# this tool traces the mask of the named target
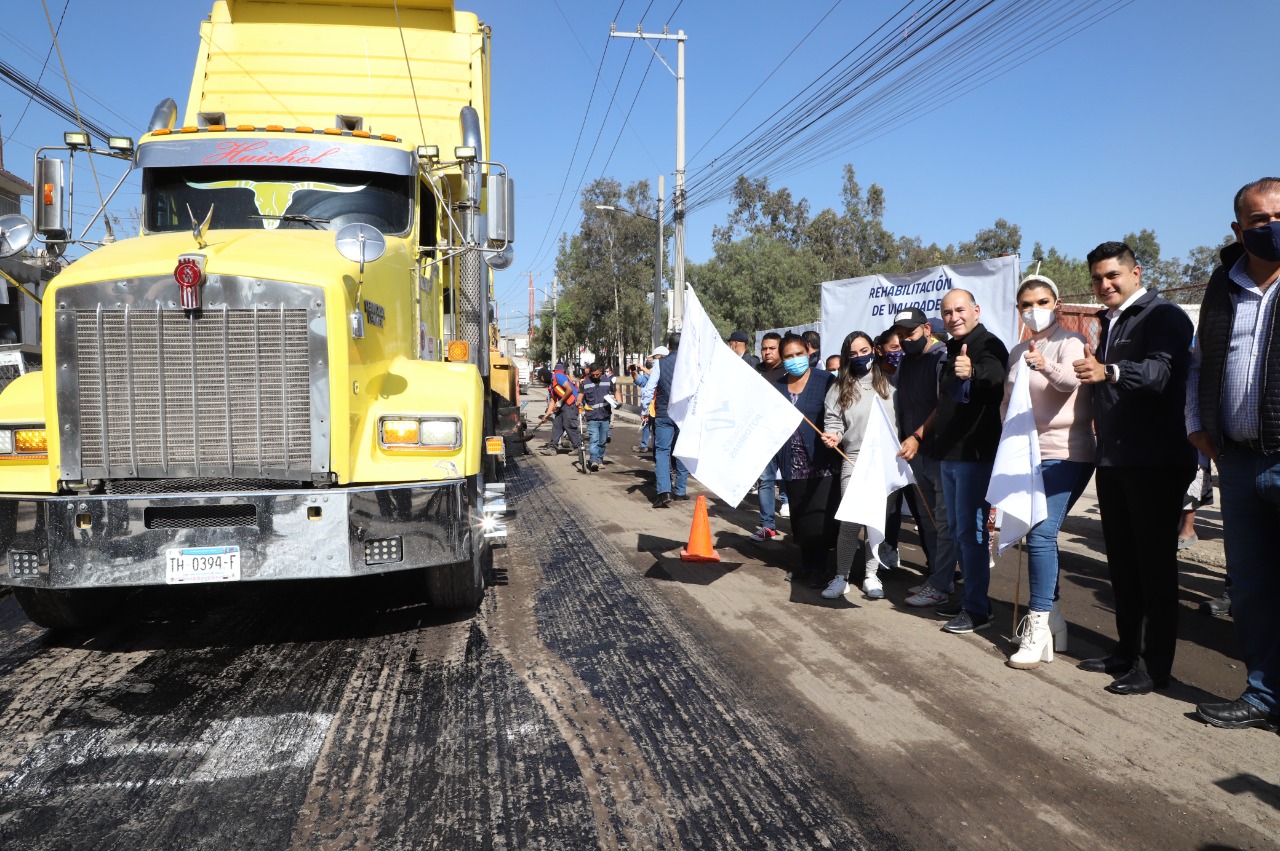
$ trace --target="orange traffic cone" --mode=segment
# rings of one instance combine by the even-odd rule
[[[705,495],[698,495],[687,548],[681,551],[681,560],[688,562],[720,562],[720,557],[712,546],[708,512]]]

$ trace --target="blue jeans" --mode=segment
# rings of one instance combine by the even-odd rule
[[[1026,536],[1030,592],[1029,610],[1042,612],[1050,611],[1057,596],[1059,566],[1058,535],[1066,516],[1085,488],[1093,472],[1093,464],[1060,459],[1042,460],[1041,469],[1046,499],[1047,518],[1035,525]]]
[[[973,615],[988,617],[990,613],[989,589],[990,575],[987,521],[990,506],[985,499],[993,466],[992,462],[944,461],[939,462],[948,517],[964,582],[961,604],[963,609]]]
[[[759,488],[760,522],[762,527],[776,530],[776,516],[778,473],[777,459],[772,459],[761,475]],[[783,490],[781,501],[784,505],[786,501],[785,490]]]
[[[646,450],[649,448],[652,434],[652,426],[651,419],[646,417],[642,424],[640,440],[639,444],[642,450]]]
[[[927,584],[935,590],[950,595],[954,590],[954,573],[958,558],[948,519],[949,511],[944,497],[941,464],[938,460],[917,454],[910,464],[919,491],[917,496],[923,496],[924,502],[916,522],[929,562]]]
[[[678,428],[670,417],[657,417],[654,421],[656,490],[658,494],[670,493],[672,484],[671,471],[673,459],[676,472],[675,483],[675,494],[682,495],[687,491],[688,470],[682,461],[672,456],[672,448],[678,435]]]
[[[590,455],[588,460],[592,463],[600,463],[604,458],[606,443],[609,433],[610,420],[587,420],[586,422],[590,443],[589,447]]]
[[[1276,614],[1280,609],[1280,507],[1280,456],[1268,456],[1228,443],[1218,459],[1225,550],[1228,574],[1231,581],[1230,596],[1232,616],[1248,678],[1243,698],[1258,708],[1272,712],[1280,711],[1280,625]]]

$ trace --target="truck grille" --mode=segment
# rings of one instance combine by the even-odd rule
[[[77,311],[76,327],[82,462],[84,466],[136,474],[139,467],[189,468],[205,473],[235,469],[309,469],[311,457],[307,319],[306,310],[212,310],[196,318],[181,311],[102,311]]]
[[[63,440],[62,474],[67,479],[216,477],[308,480],[328,467],[327,371],[322,302],[298,293],[296,285],[283,305],[239,307],[213,304],[201,311],[185,311],[172,305],[87,304],[89,293],[58,309],[59,353],[58,394]],[[234,293],[250,288],[244,283],[219,288]]]

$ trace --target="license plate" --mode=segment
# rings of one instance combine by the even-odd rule
[[[176,549],[167,550],[166,584],[187,584],[217,582],[231,582],[240,580],[240,551],[238,546],[223,546]]]

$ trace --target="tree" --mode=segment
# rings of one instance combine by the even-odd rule
[[[1018,254],[1021,246],[1021,231],[1019,226],[999,217],[994,223],[992,227],[979,230],[972,241],[962,242],[959,247],[960,254],[967,260],[982,260],[995,258],[1005,254]]]
[[[706,263],[691,267],[690,278],[709,316],[724,336],[737,329],[749,331],[814,322],[819,313],[819,284],[825,279],[822,264],[814,254],[806,249],[797,249],[785,240],[761,234],[753,234],[737,241],[717,243],[713,258]]]
[[[713,240],[717,243],[728,242],[745,235],[763,235],[783,240],[795,247],[801,246],[808,221],[809,204],[807,200],[794,201],[787,188],[770,191],[767,178],[750,179],[740,174],[731,193],[732,208],[725,226],[713,228]]]
[[[647,181],[637,181],[625,189],[613,178],[598,178],[583,190],[581,203],[583,216],[578,232],[571,237],[562,236],[556,263],[556,273],[563,287],[558,306],[558,330],[561,352],[582,346],[616,360],[619,356],[619,335],[623,351],[635,353],[650,346],[655,255],[656,204]],[[598,206],[620,207],[651,218],[647,219],[614,210],[599,210]]]
[[[1061,255],[1055,247],[1051,247],[1046,254],[1038,241],[1033,247],[1032,256],[1033,265],[1029,267],[1028,272],[1037,272],[1053,280],[1063,301],[1079,301],[1092,303],[1095,297],[1092,288],[1086,263],[1082,260]]]

